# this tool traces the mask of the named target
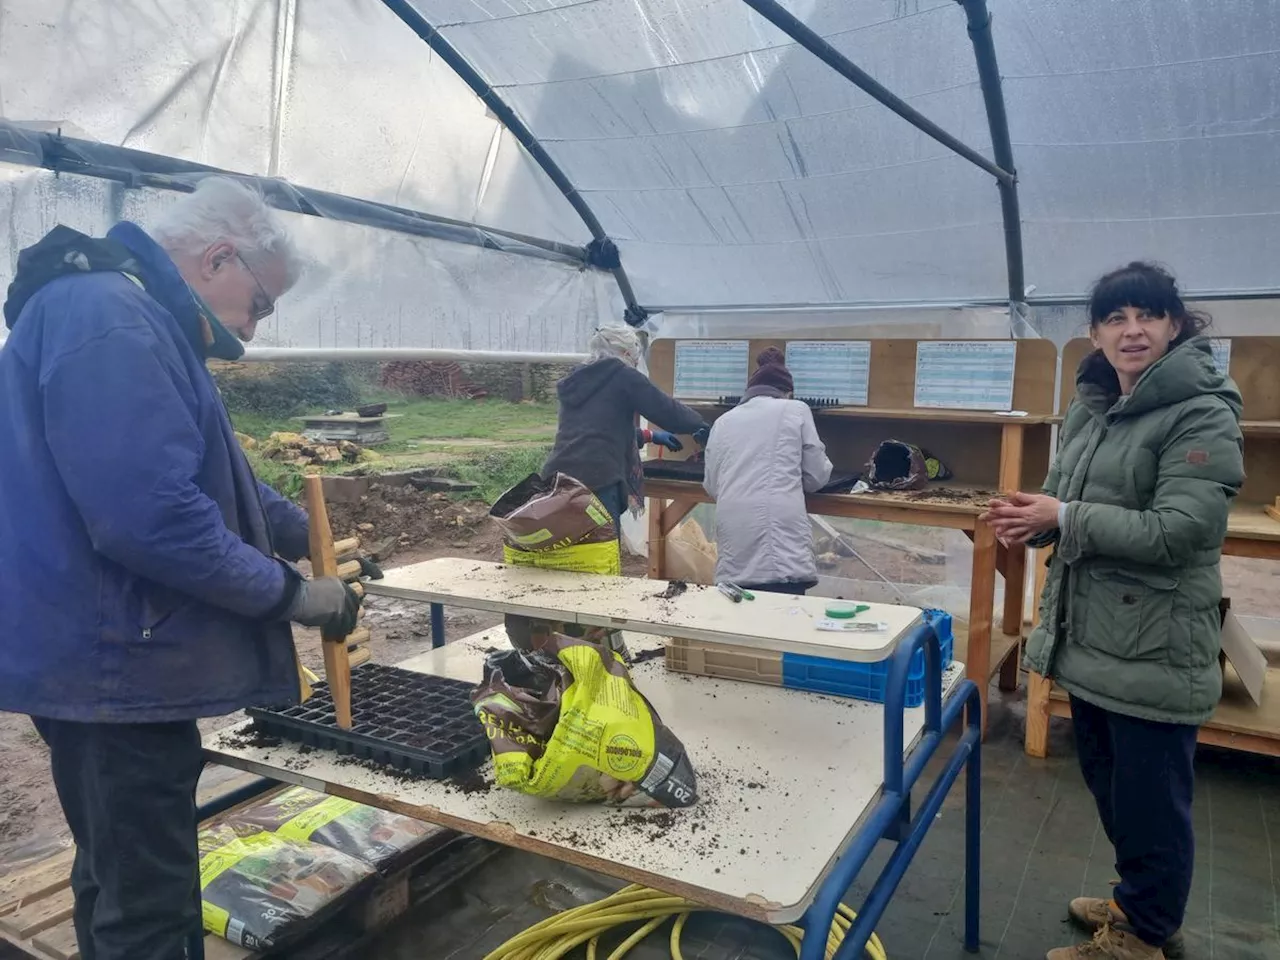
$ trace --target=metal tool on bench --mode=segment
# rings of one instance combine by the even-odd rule
[[[339,563],[338,557],[358,552],[359,540],[352,538],[334,543],[324,498],[322,476],[310,475],[304,478],[309,526],[309,546],[313,577],[337,576],[350,582],[353,590],[363,597],[363,587],[355,580],[367,570],[358,558]],[[344,730],[352,727],[350,669],[366,661],[371,657],[364,645],[371,638],[368,628],[360,627],[348,636],[322,635],[326,677],[334,704],[337,725]],[[302,672],[304,699],[311,694]]]

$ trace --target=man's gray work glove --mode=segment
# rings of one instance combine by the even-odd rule
[[[356,629],[361,598],[339,577],[327,576],[299,582],[298,590],[288,615],[288,619],[306,626],[320,627],[325,637],[344,637]]]

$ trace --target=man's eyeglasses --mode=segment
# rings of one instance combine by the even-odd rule
[[[237,250],[235,257],[252,278],[258,290],[253,299],[250,310],[250,319],[255,323],[269,316],[274,312],[275,304],[254,271]]]

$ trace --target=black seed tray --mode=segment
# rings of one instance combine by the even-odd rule
[[[424,777],[442,779],[479,766],[490,754],[486,733],[472,711],[471,684],[370,662],[352,672],[352,730],[339,729],[327,683],[314,684],[314,696],[303,704],[278,711],[254,707],[247,710],[257,729],[266,734],[405,770]]]

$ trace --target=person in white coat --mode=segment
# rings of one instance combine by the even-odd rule
[[[817,583],[817,570],[804,494],[821,489],[830,479],[832,467],[816,429],[811,411],[805,403],[791,399],[794,385],[781,351],[770,346],[757,357],[757,367],[738,406],[715,420],[707,442],[704,488],[716,502],[717,582],[729,581],[747,589],[801,595]]]

